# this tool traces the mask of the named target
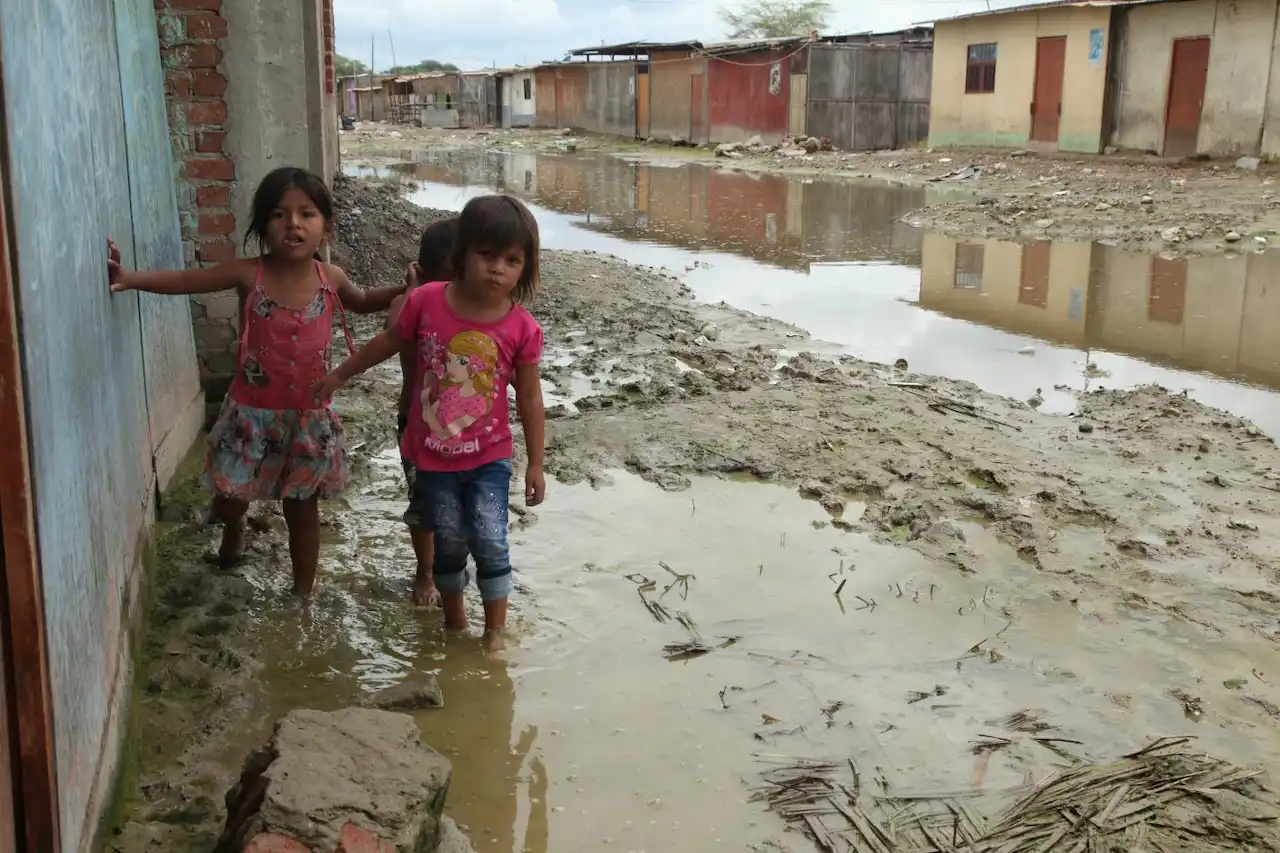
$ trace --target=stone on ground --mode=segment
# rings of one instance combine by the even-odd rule
[[[227,794],[228,821],[215,853],[417,853],[436,850],[441,840],[443,807],[451,775],[450,761],[423,743],[412,717],[373,709],[350,708],[334,712],[295,710],[279,721],[269,744],[248,757],[239,783]]]
[[[361,702],[361,706],[390,711],[409,711],[443,707],[443,697],[441,689],[435,676],[427,673],[411,673],[400,683],[379,691],[369,696]]]

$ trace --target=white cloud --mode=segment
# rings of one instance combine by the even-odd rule
[[[463,68],[528,64],[561,58],[567,51],[592,45],[639,40],[719,39],[725,35],[717,11],[727,0],[450,0],[428,3],[423,0],[335,0],[337,52],[368,63],[372,35],[379,69],[391,65],[393,45],[395,60],[402,65],[428,59],[453,62]],[[853,32],[896,29],[929,19],[985,10],[987,0],[836,0],[831,32]],[[993,7],[1019,5],[1025,0],[993,0]]]

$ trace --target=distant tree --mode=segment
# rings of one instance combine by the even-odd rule
[[[412,65],[397,65],[389,69],[384,73],[398,75],[424,73],[436,71],[460,71],[456,65],[427,59]]]
[[[722,7],[718,14],[729,31],[728,37],[732,39],[749,38],[776,38],[806,35],[812,31],[820,31],[826,28],[833,13],[833,5],[825,0],[750,0],[739,7]]]
[[[370,73],[368,67],[362,62],[339,55],[335,54],[334,59],[334,64],[335,74],[339,77],[345,77]]]

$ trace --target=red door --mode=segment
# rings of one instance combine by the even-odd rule
[[[1038,38],[1037,46],[1033,101],[1031,107],[1032,117],[1030,139],[1037,142],[1056,143],[1059,137],[1066,48],[1066,36]]]
[[[1197,154],[1197,141],[1205,92],[1210,50],[1210,37],[1176,39],[1173,43],[1163,154],[1168,157],[1184,157]]]
[[[701,75],[691,77],[690,108],[690,143],[695,144],[700,144],[707,141],[704,117],[704,85],[705,77]]]
[[[1052,243],[1048,241],[1040,241],[1023,245],[1021,278],[1018,299],[1019,303],[1045,308],[1048,304]]]

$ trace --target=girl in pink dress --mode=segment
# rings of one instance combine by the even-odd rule
[[[454,280],[426,283],[410,293],[396,323],[327,376],[316,391],[322,399],[348,379],[397,354],[404,345],[412,345],[418,358],[417,390],[400,449],[413,462],[415,471],[411,509],[433,521],[435,541],[432,575],[424,581],[424,593],[439,591],[447,628],[466,629],[467,619],[464,604],[468,558],[474,559],[476,584],[483,604],[486,638],[496,645],[502,639],[512,583],[508,542],[508,503],[514,450],[509,415],[507,385],[515,384],[517,411],[524,430],[527,464],[524,493],[527,506],[539,505],[546,491],[543,464],[545,419],[539,373],[543,333],[523,304],[532,299],[538,284],[538,236],[536,222],[524,204],[509,196],[487,196],[471,200],[461,212],[452,265]]]
[[[354,352],[343,309],[365,314],[385,310],[405,286],[363,290],[355,286],[341,269],[317,260],[317,250],[330,237],[334,203],[324,181],[305,170],[285,167],[268,174],[255,192],[246,244],[255,239],[262,254],[205,268],[179,271],[127,272],[121,267],[119,248],[109,242],[109,275],[113,294],[132,290],[179,296],[235,290],[241,301],[241,327],[237,372],[210,435],[203,484],[215,494],[213,512],[224,528],[217,559],[222,566],[236,563],[242,556],[245,515],[251,501],[281,500],[288,528],[295,594],[311,595],[319,552],[319,500],[340,496],[348,484],[349,472],[341,422],[326,398],[315,400],[314,387],[331,368],[332,324],[336,314],[341,321],[348,348]]]

